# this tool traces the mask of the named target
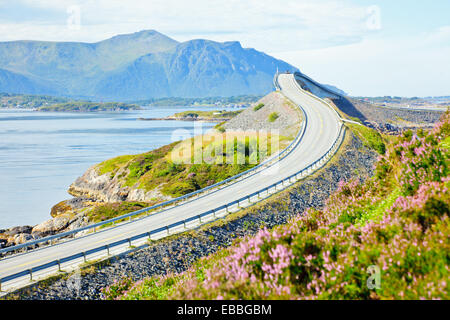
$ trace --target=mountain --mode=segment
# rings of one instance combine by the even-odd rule
[[[22,41],[0,42],[0,92],[38,94],[49,94],[90,97],[94,99],[111,100],[133,100],[166,97],[186,97],[227,96],[247,94],[265,94],[272,89],[272,79],[277,69],[294,71],[298,69],[284,62],[252,49],[242,48],[239,42],[228,42],[222,43],[205,40],[194,40],[180,43],[154,30],[147,30],[130,34],[120,35],[95,43],[30,41]]]
[[[21,93],[36,94],[46,94],[50,95],[59,93],[58,86],[54,84],[47,83],[41,80],[35,80],[20,74],[9,71],[8,70],[0,69],[0,92],[5,93],[11,92],[13,93],[17,92]]]

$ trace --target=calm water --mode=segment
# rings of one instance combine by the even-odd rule
[[[43,113],[30,111],[0,110],[0,229],[20,225],[34,225],[49,219],[51,207],[60,201],[71,198],[66,191],[71,183],[92,165],[116,156],[126,154],[136,154],[148,151],[172,142],[172,132],[176,129],[186,129],[193,133],[194,122],[174,121],[135,121],[140,117],[164,117],[174,113],[191,109],[186,107],[167,107],[163,108],[149,108],[144,110],[126,113],[101,113],[97,114],[63,113]],[[204,130],[213,127],[213,123],[202,123]]]

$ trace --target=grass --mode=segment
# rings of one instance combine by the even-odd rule
[[[269,123],[270,122],[273,122],[279,118],[279,114],[276,112],[274,112],[270,114],[268,118]]]
[[[386,212],[394,203],[401,195],[401,189],[397,186],[392,192],[387,195],[385,199],[378,203],[372,208],[368,207],[367,211],[360,217],[357,223],[361,225],[365,225],[367,223],[371,221],[377,221],[381,220]]]
[[[110,159],[103,162],[98,165],[100,175],[107,174],[105,173],[111,172],[111,173],[115,172],[122,167],[127,164],[130,160],[134,158],[134,156],[132,155],[124,155],[126,156],[121,156]]]
[[[155,203],[135,202],[121,202],[119,203],[109,203],[101,205],[96,207],[91,211],[88,214],[89,221],[94,222],[94,223],[103,221],[119,216],[132,212],[148,207]]]
[[[261,109],[265,106],[263,103],[261,103],[257,105],[252,109],[255,111],[257,111]]]
[[[380,133],[373,129],[369,128],[365,126],[355,124],[347,123],[346,125],[363,141],[364,145],[371,148],[375,150],[380,154],[385,154],[386,151],[386,147],[383,136]]]
[[[447,137],[447,138],[442,141],[441,141],[440,145],[441,147],[446,149],[449,150],[450,150],[450,137]]]
[[[224,134],[211,134],[197,137],[180,142],[176,142],[158,149],[139,155],[119,157],[102,162],[97,166],[98,174],[109,174],[110,178],[116,179],[122,187],[136,187],[145,191],[158,190],[163,196],[178,197],[216,183],[238,174],[255,166],[268,156],[278,151],[289,143],[289,138],[282,136],[250,134],[244,137],[241,132],[231,132]],[[278,139],[279,144],[272,144]],[[105,211],[104,215],[110,215]]]

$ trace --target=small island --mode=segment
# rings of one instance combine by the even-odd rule
[[[189,121],[197,121],[210,122],[227,121],[241,113],[244,110],[231,111],[227,111],[223,110],[221,111],[216,110],[212,111],[186,111],[175,114],[167,117],[161,118],[138,118],[138,120],[150,121],[155,120],[168,120]]]
[[[135,104],[130,104],[114,102],[103,103],[91,102],[68,102],[64,103],[60,103],[48,106],[45,106],[37,108],[36,111],[51,112],[107,112],[120,111],[141,110],[142,108]]]

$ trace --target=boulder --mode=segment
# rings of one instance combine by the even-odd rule
[[[59,232],[67,227],[70,221],[71,220],[69,215],[63,215],[59,216],[44,222],[36,226],[32,229],[32,233],[38,233],[46,235],[52,235]]]
[[[34,227],[28,226],[18,226],[11,228],[10,228],[3,233],[9,236],[13,236],[17,234],[25,233],[30,234],[33,228]]]
[[[26,242],[34,240],[34,237],[30,234],[26,233],[22,233],[20,234],[16,234],[14,237],[13,241],[16,245],[26,243]]]

